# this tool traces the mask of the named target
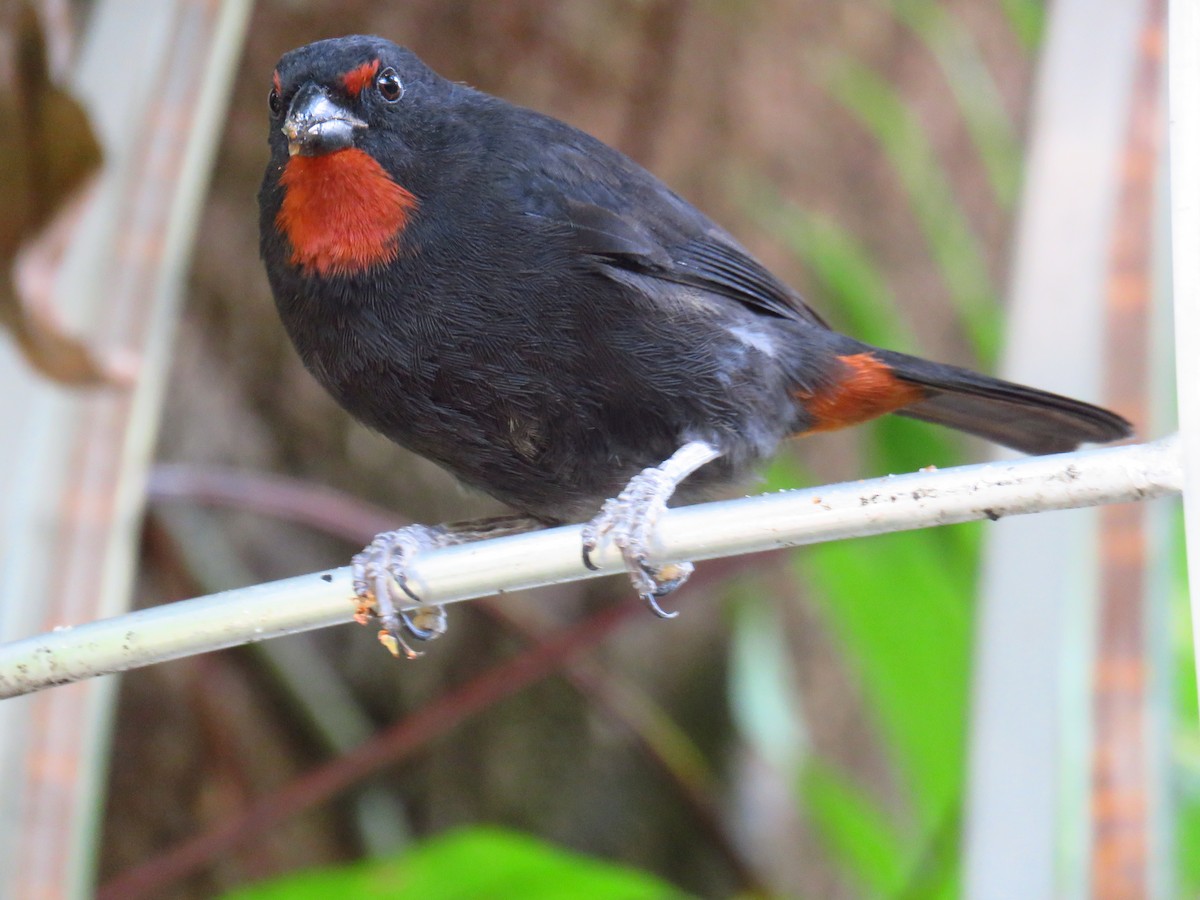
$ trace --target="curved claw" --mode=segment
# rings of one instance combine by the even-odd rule
[[[594,540],[590,542],[585,542],[582,548],[582,562],[585,567],[591,571],[598,571],[600,567],[591,561],[591,555],[596,549],[597,544]]]
[[[408,617],[406,613],[398,609],[393,601],[392,584],[387,574],[380,570],[375,576],[373,593],[377,614],[382,626],[378,636],[379,641],[397,658],[402,654],[409,660],[419,658],[422,654],[414,650],[405,640],[401,631],[402,627],[409,627]]]
[[[432,640],[440,635],[439,631],[433,628],[425,628],[417,625],[413,617],[405,609],[399,612],[399,617],[406,631],[414,638],[421,641],[427,641]]]
[[[409,587],[407,578],[397,578],[396,583],[404,594],[413,602],[421,606],[425,605],[423,600]]]
[[[669,620],[679,617],[679,611],[675,611],[667,612],[659,605],[656,593],[645,593],[641,595],[643,600],[654,614],[659,618]]]

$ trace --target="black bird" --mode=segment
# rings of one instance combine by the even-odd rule
[[[604,538],[620,547],[635,587],[661,615],[656,599],[686,579],[690,564],[655,569],[645,558],[649,532],[671,496],[688,501],[745,476],[787,437],[843,428],[889,412],[955,428],[1028,453],[1051,453],[1126,437],[1131,427],[1121,416],[1086,403],[862,343],[831,330],[818,314],[717,225],[620,152],[567,124],[440,77],[408,50],[377,36],[349,36],[310,44],[282,56],[269,94],[271,156],[259,194],[261,251],[282,320],[308,371],[357,419],[512,507],[517,515],[495,526],[411,528],[381,535],[354,560],[355,586],[363,607],[379,614],[384,644],[411,654],[400,629],[423,640],[441,631],[440,610],[426,608],[414,619],[396,609],[407,593],[404,570],[413,552],[494,532],[588,520],[584,557]]]

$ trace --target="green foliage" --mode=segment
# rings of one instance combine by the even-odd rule
[[[896,897],[902,892],[905,885],[908,854],[895,827],[872,799],[835,771],[818,763],[811,763],[803,769],[798,786],[801,801],[829,847],[858,885],[872,897]]]
[[[807,582],[857,681],[865,703],[872,713],[906,804],[896,813],[821,759],[807,756],[801,760],[797,792],[810,821],[864,895],[876,897],[954,897],[960,895],[958,831],[964,792],[974,589],[982,528],[970,525],[815,546],[795,553],[796,574]],[[825,80],[831,93],[873,137],[894,170],[967,335],[984,365],[995,360],[1000,336],[999,315],[983,252],[918,120],[896,89],[867,67],[852,60],[839,66]],[[883,275],[865,248],[832,220],[782,202],[758,182],[750,190],[752,211],[764,228],[782,239],[821,287],[821,307],[839,327],[873,344],[919,352]],[[943,71],[991,185],[993,203],[1007,211],[1014,206],[1020,179],[1020,159],[1015,132],[971,36],[937,0],[881,0],[925,45]],[[1174,893],[1200,897],[1200,754],[1195,661],[1186,576],[1180,564],[1172,605],[1175,666],[1172,682],[1176,763],[1173,772]],[[920,424],[890,416],[865,430],[866,475],[958,463],[954,437]],[[1027,49],[1037,48],[1046,12],[1040,0],[1002,0],[1009,24]],[[780,460],[769,475],[773,488],[813,482],[793,461]],[[1184,559],[1182,546],[1176,546],[1171,558]]]
[[[856,679],[875,721],[907,805],[905,814],[889,814],[871,797],[819,759],[801,760],[798,792],[810,820],[851,877],[871,896],[956,897],[959,886],[958,826],[964,794],[973,610],[981,527],[974,525],[910,532],[804,548],[794,555],[797,576],[807,582]],[[982,252],[916,118],[893,88],[865,67],[850,62],[828,80],[833,93],[874,136],[896,172],[966,331],[981,359],[994,359],[1000,341],[999,315]],[[920,352],[885,278],[867,250],[834,221],[780,201],[759,182],[747,184],[752,212],[764,227],[785,242],[820,286],[821,304],[837,327],[876,345]],[[895,13],[928,42],[950,78],[957,70],[976,73],[956,94],[990,176],[997,204],[1010,205],[1015,196],[1019,170],[1016,146],[993,84],[980,91],[982,65],[955,25],[929,3],[900,0]],[[929,465],[947,466],[961,462],[958,439],[950,433],[909,420],[889,416],[863,430],[866,475],[911,471]],[[781,458],[767,475],[770,489],[814,481],[794,460]],[[965,110],[980,93],[987,110]]]
[[[939,0],[892,0],[890,7],[894,15],[916,34],[936,60],[945,77],[945,82],[954,95],[958,109],[982,163],[996,202],[1003,209],[1010,210],[1016,205],[1020,185],[1021,165],[1020,147],[1013,124],[1009,119],[998,87],[982,58],[972,34]]]
[[[920,352],[915,337],[901,316],[893,293],[865,247],[833,220],[777,199],[764,184],[746,182],[746,191],[758,221],[792,251],[821,286],[822,306],[834,326],[871,344],[909,352]],[[960,461],[960,439],[951,432],[898,417],[886,417],[867,426],[868,440],[864,442],[869,474],[911,472],[929,465],[947,466]],[[963,555],[953,555],[946,563],[973,570],[980,532],[978,525],[926,532],[935,540],[944,542]],[[774,490],[812,482],[785,467],[768,476]]]
[[[1012,29],[1026,49],[1035,51],[1041,42],[1045,26],[1046,10],[1043,0],[1001,0],[1001,5]]]
[[[1200,897],[1200,765],[1200,709],[1197,697],[1196,660],[1187,573],[1183,518],[1181,508],[1172,521],[1170,557],[1174,564],[1172,573],[1170,616],[1171,653],[1174,659],[1173,681],[1173,755],[1177,764],[1174,774],[1174,851],[1177,857],[1178,896]]]
[[[860,793],[817,762],[809,759],[800,782],[807,813],[837,856],[846,861],[853,876],[871,884],[900,878],[909,887],[918,876],[938,886],[958,883],[957,827],[963,798],[973,622],[971,606],[978,560],[978,525],[916,531],[816,545],[795,552],[796,575],[813,586],[815,599],[857,677],[865,702],[876,720],[911,811],[907,819],[891,822]],[[772,483],[805,481],[797,465],[782,458],[771,470]],[[915,429],[930,431],[929,426],[905,423]],[[889,445],[875,440],[876,451]],[[901,895],[881,890],[879,896]]]
[[[872,134],[895,171],[936,265],[950,293],[966,333],[979,359],[989,363],[996,359],[1001,335],[995,294],[981,248],[917,118],[894,87],[869,68],[853,60],[845,60],[829,77],[828,86],[835,98]]]
[[[1178,857],[1178,897],[1193,897],[1200,896],[1200,825],[1200,791],[1196,790],[1200,786],[1193,782],[1191,789],[1182,794],[1178,799],[1178,810],[1173,824],[1175,845],[1174,850]],[[1190,749],[1195,752],[1194,744]]]
[[[822,298],[832,302],[821,304],[823,312],[827,311],[834,324],[866,342],[908,352],[916,350],[915,337],[899,313],[894,294],[868,252],[853,236],[831,219],[779,200],[766,184],[760,181],[746,186],[754,215],[767,231],[783,242],[822,286]]]
[[[589,900],[664,900],[689,896],[651,876],[563,851],[523,835],[492,828],[474,828],[448,833],[428,841],[395,858],[365,861],[349,865],[317,869],[242,889],[226,895],[226,900],[292,900],[342,898],[361,900],[416,898],[423,900],[533,900],[569,897]]]
[[[963,781],[971,631],[970,586],[940,564],[948,554],[918,532],[819,545],[796,555],[796,567],[814,585],[821,608],[855,668],[908,792],[920,829],[939,828],[949,809],[960,801]]]

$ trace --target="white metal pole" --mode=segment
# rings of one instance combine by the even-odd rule
[[[1078,763],[1087,754],[1089,696],[1086,665],[1096,573],[1097,521],[1090,515],[1049,515],[988,530],[976,617],[965,830],[964,895],[972,900],[1055,900],[1086,880],[1088,835],[1086,809],[1089,771]],[[1006,352],[999,373],[1009,379],[1084,398],[1102,396],[1104,364],[1103,308],[1123,151],[1143,0],[1058,0],[1048,6],[1047,27],[1040,54],[1007,308]]]
[[[1167,441],[923,472],[773,494],[670,510],[660,522],[656,560],[703,559],[966,521],[1156,497],[1179,491],[1180,465],[1177,441]],[[0,698],[229,646],[347,622],[352,614],[348,568],[255,586],[131,613],[0,645]],[[592,576],[582,563],[579,525],[480,542],[428,553],[414,561],[410,582],[426,602],[445,603]],[[604,573],[621,570],[620,556],[606,544],[595,559]]]

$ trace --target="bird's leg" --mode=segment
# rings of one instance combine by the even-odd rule
[[[408,570],[416,555],[423,552],[500,536],[520,533],[543,527],[544,523],[529,516],[511,515],[432,526],[414,525],[377,535],[367,547],[352,559],[352,576],[358,610],[355,619],[365,625],[370,614],[380,621],[379,641],[395,656],[402,654],[411,659],[422,655],[410,646],[404,635],[422,641],[434,639],[446,631],[446,620],[443,606],[424,604],[409,583]],[[411,611],[404,607],[416,604],[416,609]]]
[[[661,465],[645,469],[633,478],[619,495],[605,502],[599,514],[583,527],[583,561],[588,568],[596,569],[591,559],[601,539],[607,537],[619,548],[635,588],[652,610],[662,618],[672,618],[678,613],[667,613],[659,606],[657,599],[671,592],[686,581],[695,567],[686,562],[656,568],[648,562],[649,547],[654,528],[669,499],[683,480],[702,466],[721,456],[721,451],[704,441],[691,441],[684,445]]]

